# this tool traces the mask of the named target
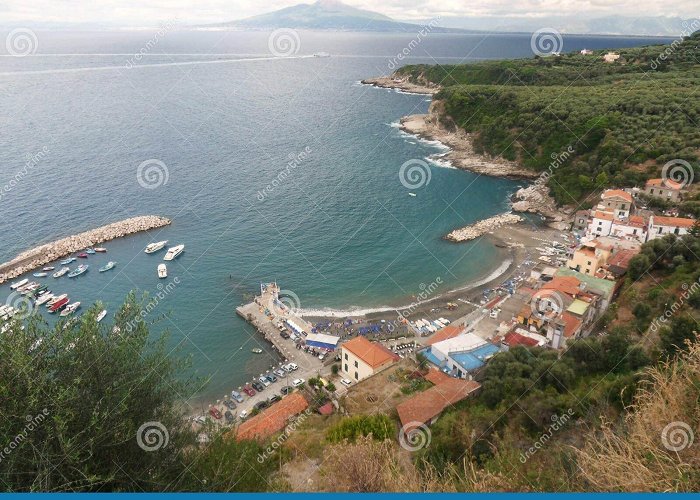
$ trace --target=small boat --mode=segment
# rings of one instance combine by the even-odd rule
[[[58,271],[52,275],[54,279],[55,278],[59,278],[69,272],[70,272],[70,267],[66,267],[68,266],[64,267],[63,267]]]
[[[20,293],[24,295],[28,295],[38,288],[40,284],[33,282],[28,285],[24,287],[20,290]]]
[[[162,263],[158,265],[157,270],[158,276],[160,279],[167,278],[167,268],[165,264]]]
[[[36,272],[38,273],[33,273],[33,276],[36,277],[45,277],[49,274],[46,272]]]
[[[88,270],[89,266],[87,265],[81,265],[67,275],[69,278],[73,278],[78,276],[84,273]]]
[[[15,290],[27,284],[29,280],[28,279],[24,279],[22,280],[14,283],[10,285],[11,290]]]
[[[259,354],[263,353],[262,349],[258,348],[251,349],[251,352],[254,353]]]
[[[103,247],[96,247],[94,250],[95,252],[100,253],[106,253],[107,251],[107,249]]]
[[[52,271],[56,268],[53,266],[48,266],[43,268],[42,267],[42,271],[47,271],[45,272]]]
[[[116,266],[117,263],[113,261],[109,261],[106,265],[100,268],[99,267],[99,272],[104,272],[108,271],[112,269]]]
[[[65,297],[59,300],[49,307],[49,311],[50,313],[54,313],[61,309],[68,304],[70,300],[68,296],[63,296]]]
[[[46,285],[42,285],[37,288],[30,294],[37,298],[40,294],[45,292],[48,290],[48,286]]]
[[[154,253],[164,248],[168,241],[166,239],[165,241],[155,242],[157,243],[152,243],[148,245],[147,246],[144,251],[148,254]]]
[[[46,303],[51,300],[54,296],[51,292],[47,292],[40,296],[36,301],[36,306],[42,305]]]
[[[102,310],[96,317],[96,322],[100,322],[103,320],[107,313],[107,310]]]
[[[61,294],[63,295],[55,296],[47,302],[47,308],[52,306],[56,303],[63,299],[67,298],[69,296],[66,294]]]
[[[86,249],[86,253],[89,254],[94,254],[96,253],[95,249],[91,248],[87,248],[89,249]]]
[[[79,253],[77,257],[80,258],[88,258],[88,254],[84,252],[80,253]]]
[[[60,264],[64,266],[69,264],[77,260],[75,257],[70,257],[60,262]]]
[[[407,193],[410,195],[408,196],[415,197],[416,197],[416,194],[412,192]]]
[[[66,306],[65,308],[60,314],[61,317],[65,317],[73,313],[80,307],[81,303],[79,302],[75,302]]]
[[[169,248],[164,258],[165,261],[171,261],[180,255],[184,250],[184,244],[182,244]]]

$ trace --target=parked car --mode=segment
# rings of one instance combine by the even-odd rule
[[[285,386],[281,388],[280,392],[282,395],[286,395],[292,392],[293,391],[293,387],[289,386]]]
[[[289,366],[291,369],[293,371],[298,369],[298,366],[294,363],[290,363],[286,366]]]
[[[281,400],[281,396],[276,394],[274,394],[268,398],[268,401],[270,404]]]
[[[239,415],[240,420],[244,420],[248,416],[248,412],[246,410],[242,410]]]
[[[234,422],[234,417],[230,410],[229,412],[228,409],[224,414],[226,421],[226,422],[230,424]]]
[[[287,373],[291,373],[293,370],[290,365],[291,364],[285,364],[287,365],[283,365],[282,367]]]
[[[352,384],[351,380],[347,379],[343,378],[345,379],[341,379],[341,383],[346,386],[350,386]]]
[[[290,336],[286,331],[285,333],[284,331],[280,333],[280,336],[284,339],[289,339],[290,337]]]
[[[266,387],[271,385],[271,382],[264,376],[260,376],[262,377],[259,377],[258,381]]]
[[[272,372],[280,378],[284,378],[286,375],[285,371],[281,369],[277,369]]]
[[[262,384],[256,381],[255,381],[253,382],[252,383],[252,387],[258,392],[262,392],[265,388],[266,387]]]
[[[320,361],[323,361],[325,359],[326,355],[326,353],[320,353],[318,357]]]
[[[269,405],[268,401],[264,400],[263,400],[261,401],[260,401],[254,405],[254,409],[260,411],[268,407]]]
[[[292,383],[293,387],[298,387],[304,384],[305,380],[301,378],[297,379],[295,379]]]
[[[243,403],[244,401],[244,399],[242,395],[236,391],[232,391],[231,393],[231,397],[236,401],[239,403]]]
[[[265,378],[271,382],[272,383],[278,382],[277,381],[277,379],[275,375],[271,373],[269,373],[265,375]]]
[[[229,410],[234,410],[236,407],[235,403],[233,401],[229,400],[224,400],[223,403]]]
[[[194,418],[194,422],[199,424],[203,424],[206,422],[206,418],[204,415],[200,415]]]
[[[243,391],[250,397],[254,396],[256,393],[256,391],[249,385],[247,385],[243,387]]]
[[[210,415],[215,418],[217,419],[221,419],[222,417],[222,415],[220,411],[215,407],[211,407],[209,410]]]

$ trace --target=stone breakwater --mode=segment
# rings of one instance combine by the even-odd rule
[[[460,242],[472,240],[491,232],[505,225],[514,224],[519,222],[523,219],[518,215],[510,213],[505,213],[478,222],[474,224],[450,232],[444,239],[455,242]]]
[[[171,220],[163,217],[155,216],[139,216],[106,225],[98,228],[42,245],[21,253],[10,261],[0,265],[0,284],[15,277],[78,251],[97,245],[103,242],[122,237],[131,234],[165,226],[170,224]]]

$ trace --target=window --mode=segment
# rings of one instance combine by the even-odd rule
[[[591,261],[588,261],[587,264],[588,265],[590,266],[591,265]]]
[[[356,369],[357,368],[359,367],[358,362],[359,361],[354,361],[354,365]]]
[[[599,226],[602,226],[602,221],[600,221],[599,224]]]
[[[654,189],[652,189],[654,188],[650,189],[650,194],[652,194],[653,196],[654,192]]]
[[[354,377],[355,375],[355,379],[358,380],[359,380],[359,376],[357,371],[356,370]]]
[[[345,353],[344,358],[347,362],[348,359],[348,355],[349,354]]]
[[[634,229],[632,234],[635,235],[637,234],[637,229]]]
[[[347,373],[349,373],[347,362],[344,366],[344,371]]]

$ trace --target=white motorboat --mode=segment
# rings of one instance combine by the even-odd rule
[[[28,279],[24,279],[22,280],[14,283],[10,285],[11,290],[15,290],[27,284],[29,281]]]
[[[96,322],[100,322],[103,320],[107,313],[107,310],[102,310],[96,317]]]
[[[169,248],[164,258],[165,261],[171,261],[180,255],[184,250],[184,244],[181,244],[176,246],[172,247]]]
[[[164,248],[168,241],[164,240],[159,242],[149,244],[145,249],[145,253],[149,254],[154,253]]]
[[[54,294],[47,292],[39,297],[36,301],[36,306],[41,305],[49,301],[54,298]]]
[[[167,278],[167,268],[165,264],[162,263],[158,265],[157,269],[158,277],[161,279]]]
[[[52,274],[53,278],[58,278],[64,275],[70,271],[70,267],[66,266],[64,267],[63,267],[58,271]]]
[[[73,313],[80,307],[81,303],[79,302],[75,302],[66,306],[62,312],[60,314],[61,317],[65,317]]]

